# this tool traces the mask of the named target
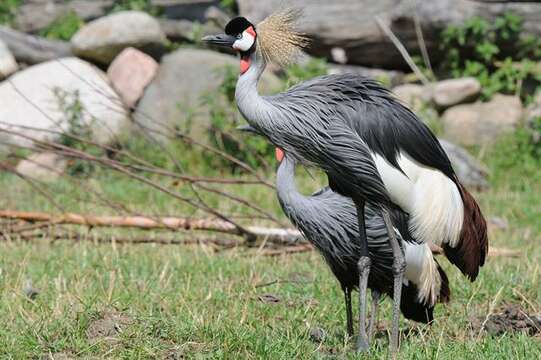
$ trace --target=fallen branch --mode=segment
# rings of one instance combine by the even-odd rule
[[[39,212],[26,212],[5,210],[0,212],[0,218],[22,220],[29,222],[45,222],[60,225],[79,225],[97,227],[110,227],[133,228],[145,230],[159,229],[174,230],[189,230],[209,231],[229,234],[232,235],[239,235],[238,228],[234,225],[226,221],[213,219],[196,219],[173,217],[154,218],[141,216],[101,216],[85,215],[70,213],[55,215]],[[299,242],[303,239],[299,231],[292,229],[270,228],[252,226],[245,229],[248,231],[247,237],[263,238],[272,243],[287,244]]]
[[[104,236],[75,233],[64,232],[58,233],[40,232],[31,234],[17,234],[9,240],[18,240],[29,241],[41,238],[45,238],[53,241],[64,240],[80,242],[81,241],[86,241],[109,244],[149,244],[172,245],[214,245],[223,248],[232,248],[242,244],[232,239],[219,239],[203,237],[193,237],[181,239],[177,238],[140,236],[118,236],[112,235]]]
[[[245,227],[249,234],[239,234],[236,227],[232,224],[223,220],[211,219],[196,219],[173,217],[154,218],[142,216],[98,216],[69,213],[57,215],[39,212],[28,212],[4,210],[0,212],[0,219],[20,220],[39,224],[16,228],[13,235],[21,237],[31,237],[35,235],[20,236],[19,233],[52,225],[78,225],[94,227],[109,227],[132,228],[144,230],[152,230],[161,229],[165,230],[206,231],[221,233],[237,236],[242,236],[262,240],[275,245],[290,245],[286,247],[264,251],[262,255],[273,256],[310,251],[314,248],[307,242],[299,231],[295,229],[261,227],[257,226],[251,226]],[[126,238],[114,237],[116,242],[135,243],[164,243],[181,244],[190,243],[189,240],[156,240],[151,237],[142,237]],[[517,257],[521,255],[521,251],[513,249],[490,247],[488,257]],[[433,254],[442,256],[443,252],[441,247],[431,243],[430,248]],[[213,242],[218,243],[220,239]],[[7,235],[11,235],[8,230]]]

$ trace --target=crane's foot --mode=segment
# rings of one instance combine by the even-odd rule
[[[365,353],[369,352],[369,344],[367,340],[368,339],[363,339],[363,338],[359,336],[357,337],[356,346],[356,352],[359,353]]]

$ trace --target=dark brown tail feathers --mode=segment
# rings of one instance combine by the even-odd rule
[[[402,287],[401,311],[405,318],[423,323],[432,323],[434,319],[433,315],[434,305],[427,305],[419,301],[419,290],[416,285],[410,282]],[[447,303],[450,299],[450,293],[449,282],[446,274],[436,261],[438,270],[441,280],[441,286],[437,302],[442,303]]]
[[[442,303],[446,303],[450,301],[451,293],[449,285],[449,281],[447,276],[445,272],[440,266],[438,262],[436,261],[437,268],[440,276],[441,280],[440,292],[438,296],[438,302]]]
[[[456,247],[451,247],[447,244],[443,245],[444,252],[449,261],[458,267],[464,275],[468,277],[470,281],[474,281],[478,275],[480,267],[484,265],[488,249],[487,227],[486,222],[478,205],[475,200],[457,179],[456,183],[459,188],[462,198],[464,206],[464,220],[462,230],[459,241]]]

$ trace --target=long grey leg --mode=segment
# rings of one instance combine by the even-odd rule
[[[356,348],[358,352],[367,352],[369,349],[369,342],[366,330],[366,299],[368,280],[371,264],[371,260],[369,256],[367,239],[366,234],[364,216],[364,202],[356,203],[359,227],[360,243],[360,257],[358,262],[359,280],[359,335]]]
[[[347,331],[349,336],[351,337],[354,335],[353,324],[352,306],[351,295],[351,289],[346,287],[346,288],[342,289],[344,290],[346,309],[347,321]]]
[[[372,290],[371,295],[372,293],[372,303],[371,316],[370,318],[368,334],[369,340],[371,342],[374,336],[376,323],[377,323],[378,317],[379,302],[380,300],[381,294],[380,292],[376,290]]]
[[[388,210],[382,209],[383,218],[386,225],[390,243],[393,253],[393,263],[392,267],[394,279],[393,304],[392,330],[391,333],[391,350],[392,358],[395,359],[398,353],[399,341],[399,329],[400,307],[403,278],[406,266],[404,255],[401,247],[398,242]]]

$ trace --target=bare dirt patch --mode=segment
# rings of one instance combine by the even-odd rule
[[[521,332],[531,336],[535,336],[541,334],[541,314],[529,314],[517,304],[508,304],[498,313],[489,315],[488,318],[478,318],[474,323],[474,329],[482,329],[492,336],[499,336],[506,333]]]
[[[119,336],[126,327],[133,323],[133,319],[127,315],[116,311],[108,311],[101,314],[99,318],[92,321],[87,329],[86,333],[88,340],[92,343],[100,341],[115,342],[117,341]]]

